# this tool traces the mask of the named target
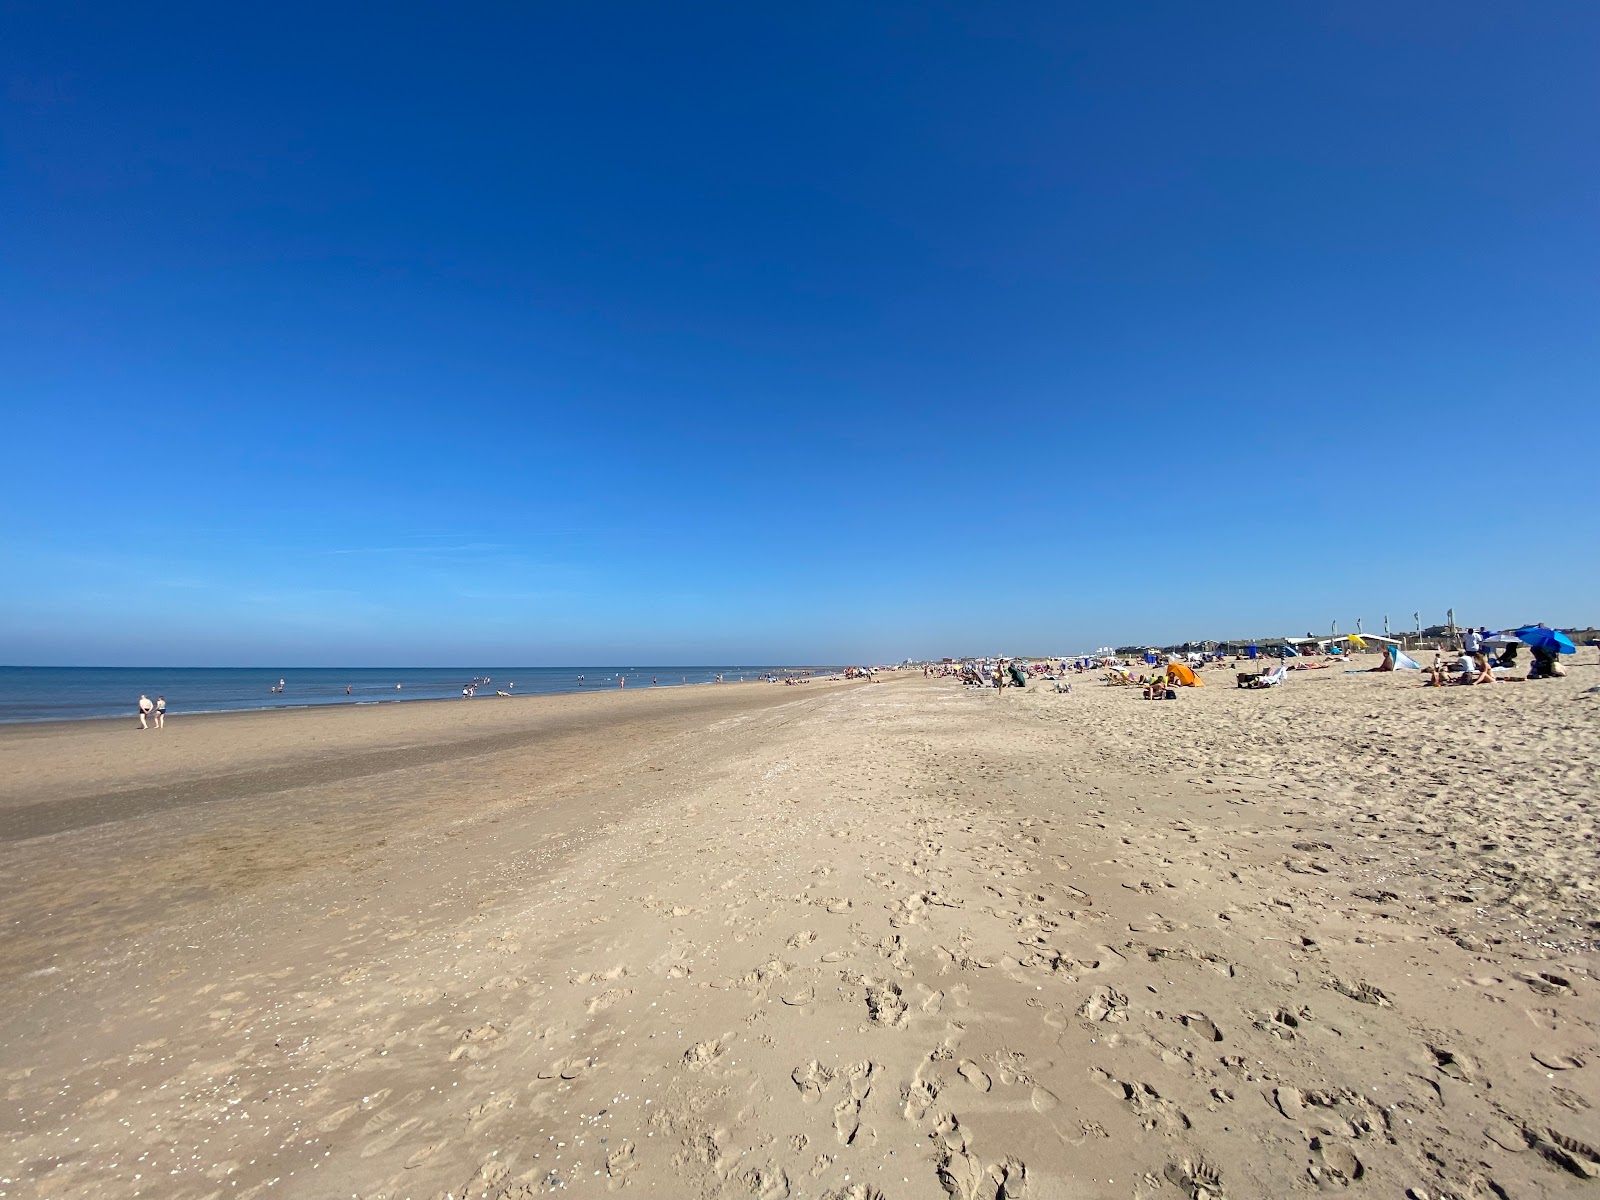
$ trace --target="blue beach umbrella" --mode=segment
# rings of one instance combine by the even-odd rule
[[[1573,654],[1577,651],[1574,643],[1564,634],[1559,631],[1538,626],[1529,626],[1514,630],[1515,635],[1524,643],[1534,648],[1552,651],[1562,654]]]

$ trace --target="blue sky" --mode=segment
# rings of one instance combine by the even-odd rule
[[[449,10],[6,4],[0,66],[0,663],[244,664],[833,660],[1101,645],[1410,620],[1595,621],[1595,387],[1600,378],[1600,6],[1135,5],[471,6]]]

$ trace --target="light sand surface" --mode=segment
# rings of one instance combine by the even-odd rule
[[[1588,1196],[1600,1189],[1600,841],[1596,835],[1600,669],[1585,650],[1565,680],[1432,691],[1413,676],[1302,672],[1274,692],[1237,692],[1227,671],[1169,704],[1079,677],[1073,691],[982,692],[910,675],[874,685],[752,686],[184,719],[159,734],[106,723],[0,731],[0,1197],[530,1197],[549,1193],[841,1198],[1282,1197],[1324,1190],[1370,1197]]]

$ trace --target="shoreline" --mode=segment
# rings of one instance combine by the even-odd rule
[[[187,721],[198,718],[343,709],[400,705],[446,704],[460,701],[463,697],[429,696],[412,698],[359,700],[352,697],[300,704],[278,704],[249,708],[168,710],[167,716]],[[502,696],[493,692],[469,700],[499,700],[552,699],[569,696],[604,695],[615,693],[659,692],[702,687],[725,687],[768,682],[762,678],[744,680],[707,681],[628,688],[578,688],[555,691],[528,691]],[[137,711],[131,708],[126,714],[99,714],[80,717],[0,720],[0,739],[9,730],[17,728],[72,727],[87,722],[129,721],[137,724]],[[830,676],[812,677],[808,682],[847,682]]]
[[[170,716],[165,730],[140,729],[132,716],[121,727],[98,719],[0,725],[0,754],[31,757],[9,776],[0,776],[0,843],[70,831],[81,824],[56,816],[75,805],[83,825],[122,820],[126,804],[136,813],[170,808],[175,783],[186,793],[202,786],[234,795],[242,784],[259,780],[263,790],[302,776],[305,762],[337,762],[342,755],[356,760],[355,772],[382,767],[384,754],[402,755],[407,761],[442,760],[581,731],[603,736],[611,726],[658,717],[680,717],[748,706],[758,689],[734,684],[578,691],[481,698],[535,703],[481,704],[448,699],[420,699],[381,704],[318,705]],[[774,704],[796,699],[797,689],[775,683],[768,694]],[[820,680],[800,688],[819,691],[856,682]],[[224,772],[217,765],[231,759],[238,769]]]
[[[187,719],[224,715],[403,704],[417,704],[464,699],[454,694],[447,695],[358,698],[351,696],[338,696],[301,703],[272,703],[242,707],[220,708],[168,709],[168,716]],[[128,711],[116,713],[96,713],[70,717],[44,717],[0,718],[0,732],[18,726],[74,725],[83,722],[127,720],[137,721],[135,702],[130,702]],[[493,691],[472,699],[516,699],[605,693],[629,689],[597,685],[588,688],[580,686],[525,691],[503,695]],[[698,680],[676,684],[638,685],[634,690],[660,691],[708,686],[728,686],[734,684],[768,682],[763,676],[757,678],[725,680],[720,684],[715,680]],[[811,682],[828,681],[833,677],[820,675],[811,677]],[[26,668],[30,670],[74,670],[79,668]],[[115,668],[132,671],[140,668]],[[82,668],[86,670],[98,670],[102,668]]]

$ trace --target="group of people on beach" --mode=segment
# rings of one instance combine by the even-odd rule
[[[1473,685],[1524,681],[1524,677],[1512,673],[1517,665],[1517,654],[1520,643],[1517,639],[1491,641],[1487,627],[1469,628],[1461,636],[1461,648],[1454,662],[1448,660],[1442,650],[1437,649],[1424,686]],[[1526,680],[1562,677],[1567,672],[1560,661],[1558,650],[1545,645],[1528,645],[1531,662]]]
[[[163,696],[158,695],[153,703],[147,695],[141,694],[138,701],[137,710],[138,721],[140,729],[150,729],[152,720],[155,729],[163,729],[166,712],[166,703]]]

